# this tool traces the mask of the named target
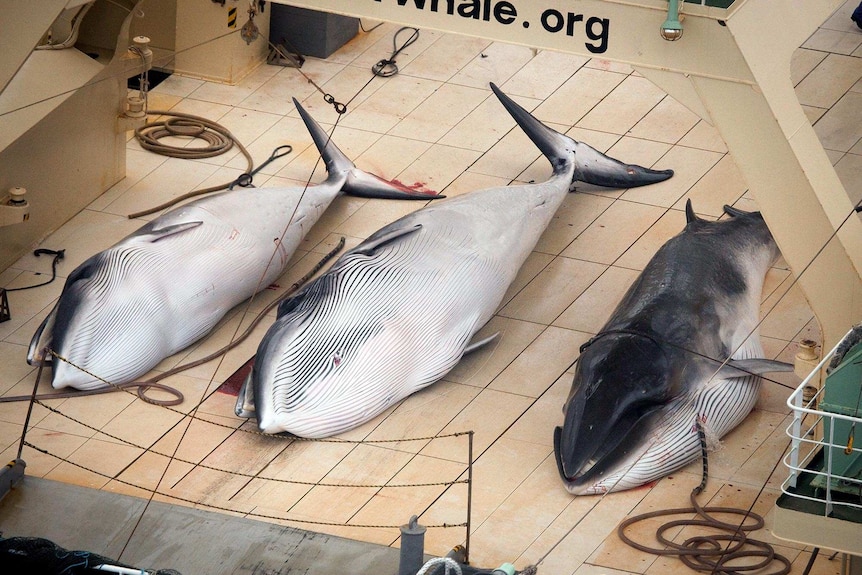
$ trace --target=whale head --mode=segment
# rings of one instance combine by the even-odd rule
[[[397,381],[388,370],[392,367],[386,350],[394,348],[394,342],[384,341],[398,330],[384,330],[382,317],[367,309],[368,314],[341,313],[337,294],[312,294],[307,295],[309,305],[292,309],[296,302],[288,299],[279,311],[279,317],[269,329],[259,345],[248,385],[252,385],[254,412],[260,431],[264,433],[289,433],[300,437],[317,438],[331,436],[353,428],[374,416],[400,397],[394,389]],[[325,285],[318,283],[311,286],[325,289]]]
[[[154,365],[151,356],[161,347],[160,334],[145,328],[161,302],[141,286],[135,286],[128,271],[136,267],[134,251],[118,250],[107,250],[92,257],[80,266],[70,275],[54,310],[45,321],[50,323],[50,341],[43,347],[49,347],[55,356],[52,360],[52,386],[57,389],[69,387],[81,390],[95,389],[128,382]],[[37,346],[44,327],[34,337],[31,348]]]
[[[555,429],[555,454],[560,474],[570,491],[588,487],[611,475],[616,474],[634,452],[638,451],[648,438],[650,429],[667,403],[674,378],[667,357],[660,344],[650,338],[628,333],[607,333],[588,346],[580,357],[571,392],[564,408],[564,425]]]

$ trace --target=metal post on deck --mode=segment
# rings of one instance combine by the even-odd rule
[[[472,495],[473,475],[473,448],[474,430],[468,431],[468,476],[467,487],[468,491],[467,496],[467,516],[466,527],[465,550],[465,564],[469,564],[471,521]]]
[[[17,459],[21,460],[27,432],[33,409],[35,402],[43,368],[45,361],[44,357],[39,363],[32,393],[23,427],[17,455]]]
[[[401,526],[400,547],[399,575],[415,575],[422,567],[424,563],[424,536],[426,528],[418,523],[418,517],[414,514],[407,524]]]

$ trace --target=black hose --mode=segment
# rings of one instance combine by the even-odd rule
[[[57,266],[60,260],[64,259],[65,254],[65,250],[57,250],[59,251],[41,248],[34,250],[34,255],[37,257],[44,254],[54,256],[52,262],[52,274],[51,278],[44,282],[38,284],[15,288],[6,288],[5,291],[9,292],[25,290],[43,286],[51,283],[56,279],[57,273],[56,275]]]

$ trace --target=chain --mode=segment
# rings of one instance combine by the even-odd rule
[[[458,484],[467,484],[469,480],[458,480],[446,482],[437,482],[402,484],[349,484],[313,482],[275,478],[264,478],[269,481],[310,486],[339,487],[373,488],[421,487],[438,486],[446,486]],[[64,413],[36,399],[36,403],[48,410],[75,423],[107,437],[136,448],[158,455],[170,458],[171,456],[134,443],[99,429]],[[194,466],[250,479],[259,478],[259,476],[211,466],[173,456],[174,460]]]
[[[42,453],[86,471],[107,479],[157,495],[198,506],[202,506],[219,511],[237,513],[236,509],[216,505],[190,499],[156,490],[151,490],[132,483],[103,473],[47,451],[25,441],[25,445]],[[354,524],[300,519],[257,513],[250,511],[245,515],[258,518],[318,525],[367,528],[390,529],[400,528],[400,525],[369,524]],[[440,523],[442,524],[422,525],[427,528],[443,528],[466,527],[466,523]]]
[[[301,70],[301,68],[295,68],[316,90],[322,94],[325,102],[332,105],[337,113],[340,115],[345,114],[347,110],[347,105],[335,100],[334,96],[326,92],[310,77]],[[289,61],[290,57],[283,51],[281,47],[275,44],[271,41],[267,40],[270,48],[277,52],[282,58]]]
[[[271,438],[281,438],[296,441],[307,441],[327,443],[366,444],[379,444],[423,441],[468,435],[470,431],[456,432],[445,434],[397,439],[368,439],[354,440],[338,438],[310,438],[280,434],[269,434],[254,430],[233,427],[229,425],[197,417],[167,405],[157,405],[184,417],[189,417],[195,420],[202,421],[218,427],[249,434]],[[114,384],[99,377],[76,365],[47,347],[46,351],[59,360],[64,361],[116,389],[137,397],[137,395],[120,385]],[[127,384],[128,388],[136,384]]]

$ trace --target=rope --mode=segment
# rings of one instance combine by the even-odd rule
[[[156,110],[147,112],[152,115],[166,116],[167,119],[150,122],[135,130],[135,135],[143,148],[149,151],[170,157],[184,159],[199,159],[212,157],[226,152],[236,145],[247,160],[246,174],[250,174],[254,168],[253,159],[248,151],[232,134],[228,129],[217,123],[202,117],[186,113]],[[236,180],[188,192],[158,206],[128,215],[129,220],[157,212],[190,198],[226,189]],[[208,146],[190,148],[170,145],[160,142],[161,138],[175,136],[205,140]]]
[[[382,59],[372,66],[372,71],[375,76],[386,77],[390,77],[396,75],[399,71],[395,58],[405,49],[417,41],[419,36],[419,29],[412,27],[402,27],[393,35],[393,51],[389,58]],[[412,30],[411,36],[399,47],[397,44],[398,35],[407,30]]]
[[[691,507],[659,510],[633,516],[619,524],[617,531],[619,537],[623,542],[640,551],[660,556],[676,556],[685,564],[693,570],[715,574],[737,575],[744,572],[761,570],[777,562],[783,566],[767,575],[785,575],[791,571],[790,561],[782,555],[776,553],[773,547],[768,543],[747,537],[745,533],[763,528],[765,524],[763,517],[749,510],[727,507],[702,507],[696,499],[706,486],[708,471],[706,441],[702,426],[697,421],[696,425],[701,443],[701,452],[704,463],[701,483],[690,494]],[[679,519],[665,522],[655,530],[655,539],[665,547],[653,547],[634,541],[625,532],[628,527],[647,519],[677,515],[689,515],[694,513],[701,519]],[[677,544],[664,535],[667,530],[681,527],[693,527],[713,529],[724,534],[692,536]],[[721,521],[710,515],[715,513],[735,515],[742,515],[742,520],[738,525]],[[729,564],[735,561],[754,557],[763,558],[760,562],[748,565]]]
[[[309,83],[319,92],[323,95],[323,98],[326,103],[333,105],[334,109],[340,116],[346,113],[347,109],[346,105],[335,100],[333,96],[325,91],[309,76],[302,72],[301,68],[295,68],[305,79]],[[290,60],[290,56],[286,54],[282,47],[275,44],[268,40],[269,47],[286,60]],[[367,83],[358,91],[361,92],[367,84]]]
[[[152,490],[106,474],[56,455],[25,441],[25,445],[44,454],[106,479],[145,491],[154,495],[158,495],[187,503],[233,514],[238,513],[236,509],[216,505],[194,500],[157,490]],[[257,513],[250,511],[245,515],[266,519],[318,525],[386,529],[393,529],[400,528],[400,525],[371,524],[358,524],[331,522],[300,519]],[[442,528],[465,527],[466,523],[453,524],[449,523],[439,523],[441,524],[422,525],[427,528]]]
[[[437,482],[426,482],[403,484],[373,484],[315,482],[277,478],[263,477],[257,474],[245,473],[208,465],[174,456],[172,460],[212,471],[220,472],[235,476],[251,479],[262,479],[279,483],[294,484],[298,485],[346,488],[392,488],[446,486],[461,484],[469,484],[468,480],[457,479],[453,481]],[[144,447],[127,440],[106,432],[82,422],[42,403],[37,401],[37,403],[52,412],[107,437],[144,451],[158,455],[171,458],[171,456],[153,449]],[[49,451],[30,445],[41,452],[66,461],[64,458],[47,452]]]
[[[252,187],[253,176],[266,166],[275,160],[285,156],[292,152],[292,146],[288,144],[282,145],[274,149],[269,158],[263,162],[256,168],[247,173],[242,174],[228,186],[228,190],[233,190],[234,186],[247,187]]]
[[[315,482],[277,478],[261,477],[256,474],[250,474],[212,466],[174,456],[173,460],[196,467],[251,479],[260,478],[272,482],[312,486],[337,487],[372,488],[390,488],[444,486],[470,483],[467,479],[442,482],[432,482],[401,484],[364,484]],[[145,447],[107,432],[75,418],[37,400],[35,403],[40,405],[49,411],[104,436],[132,447],[154,454],[170,458],[171,456],[153,449]],[[33,447],[41,452],[52,455],[44,450]]]
[[[184,159],[200,159],[213,157],[229,151],[233,146],[235,141],[231,133],[221,125],[201,117],[177,112],[155,111],[148,111],[153,115],[163,116],[165,119],[148,122],[143,126],[135,129],[135,135],[142,147],[146,150],[170,157]],[[165,143],[160,140],[169,137],[178,137],[204,140],[208,145],[201,147],[191,147],[177,146]]]
[[[579,349],[581,354],[597,340],[608,335],[631,335],[641,337],[649,340],[661,349],[662,345],[661,342],[654,337],[654,336],[638,330],[630,329],[611,329],[609,330],[601,331],[581,345]],[[672,345],[669,342],[668,345]]]
[[[444,565],[444,575],[449,575],[452,571],[457,575],[462,575],[462,570],[457,561],[449,557],[436,557],[426,562],[415,575],[424,575],[429,572],[430,569],[439,565]]]
[[[369,29],[366,29],[361,19],[360,18],[359,23],[360,27],[364,33],[369,33],[373,31],[379,27],[385,23],[383,21],[379,22],[375,25]]]
[[[5,292],[11,292],[25,290],[43,286],[51,283],[57,278],[57,266],[60,260],[64,259],[65,255],[65,250],[62,249],[57,251],[43,248],[40,248],[33,251],[34,256],[38,257],[43,254],[52,255],[52,273],[51,278],[44,282],[27,286],[15,288],[5,288]]]
[[[243,433],[270,438],[277,438],[295,441],[304,441],[326,443],[365,444],[380,444],[425,441],[446,438],[452,438],[467,435],[472,432],[454,432],[429,436],[422,436],[394,439],[370,439],[354,440],[339,438],[307,438],[284,433],[280,434],[268,434],[255,430],[235,427],[222,423],[205,419],[174,409],[170,405],[162,404],[157,404],[158,406],[190,419],[207,423],[214,426]],[[49,395],[46,399],[55,399],[55,395]],[[44,406],[41,402],[39,396],[34,399]],[[65,418],[73,419],[69,416],[61,413]],[[121,390],[129,393],[125,388]],[[201,403],[194,407],[200,407]]]
[[[136,388],[138,397],[151,404],[164,407],[168,407],[181,404],[184,400],[184,395],[177,389],[167,385],[150,382],[131,382],[123,384],[110,383],[86,370],[67,361],[70,365],[91,376],[109,385],[109,388],[58,392],[34,396],[26,395],[0,397],[0,403],[6,403],[22,401],[61,399],[98,395],[118,391],[127,391]],[[158,400],[145,395],[145,391],[150,388],[155,388],[174,396],[173,400]],[[46,350],[53,356],[62,359],[51,349]]]

